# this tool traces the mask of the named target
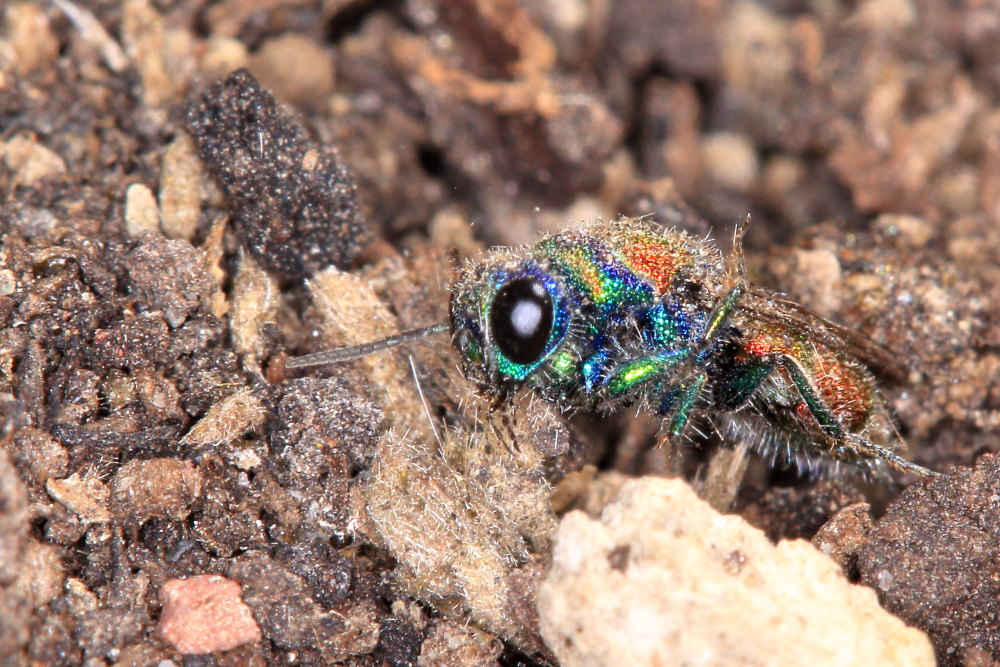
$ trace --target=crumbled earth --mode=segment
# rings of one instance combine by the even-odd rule
[[[578,508],[596,518],[632,475],[681,474],[718,510],[738,512],[772,539],[809,538],[853,579],[874,589],[885,609],[928,634],[939,662],[974,665],[1000,661],[996,632],[1000,545],[995,527],[1000,419],[1000,92],[1000,10],[987,3],[903,0],[820,3],[628,0],[607,3],[488,0],[368,2],[11,0],[0,7],[0,658],[4,664],[282,664],[429,665],[552,664],[563,648],[546,645],[535,594],[548,575],[560,516]],[[750,214],[747,260],[752,278],[888,347],[905,371],[881,384],[914,460],[947,476],[861,480],[843,471],[812,477],[744,457],[712,434],[672,449],[653,447],[658,424],[632,413],[567,420],[552,406],[525,397],[503,425],[461,377],[446,337],[302,375],[285,371],[287,358],[444,321],[454,262],[494,243],[518,245],[576,220],[641,214],[718,240],[725,251],[734,223]],[[250,610],[240,644],[186,659],[176,637],[196,637],[201,620],[164,634],[164,591],[204,577],[225,582],[235,608]]]
[[[291,278],[302,279],[328,266],[347,266],[368,239],[368,230],[360,219],[355,184],[346,167],[332,149],[319,146],[306,137],[305,129],[276,104],[275,99],[244,69],[238,69],[191,102],[187,109],[187,128],[193,136],[201,157],[238,213],[233,220],[236,233],[243,238],[248,250],[268,269]]]

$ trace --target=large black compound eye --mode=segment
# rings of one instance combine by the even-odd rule
[[[511,281],[502,287],[496,294],[489,316],[490,331],[494,342],[504,356],[514,363],[525,365],[537,361],[544,352],[552,329],[554,312],[551,299],[544,285],[536,279],[526,278]]]

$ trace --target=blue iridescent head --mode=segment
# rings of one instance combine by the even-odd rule
[[[494,394],[510,394],[527,381],[559,348],[566,336],[568,325],[568,311],[563,291],[556,279],[534,260],[500,255],[497,260],[466,265],[453,287],[450,305],[453,343],[462,357],[464,374],[482,389]]]

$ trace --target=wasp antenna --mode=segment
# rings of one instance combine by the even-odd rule
[[[348,346],[319,352],[289,359],[285,364],[285,369],[298,369],[355,360],[379,351],[404,344],[447,331],[449,324],[442,322],[429,326],[405,331],[399,334],[370,342],[352,346]]]

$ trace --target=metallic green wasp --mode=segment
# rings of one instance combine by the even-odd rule
[[[931,474],[899,455],[904,448],[872,372],[892,373],[898,368],[888,353],[867,339],[773,293],[750,285],[744,275],[741,245],[745,225],[738,229],[733,256],[728,263],[713,244],[677,230],[663,230],[646,220],[624,219],[609,223],[601,222],[549,237],[524,250],[497,249],[482,258],[466,261],[452,287],[449,325],[437,325],[372,344],[304,357],[290,362],[289,367],[299,367],[356,356],[448,328],[461,359],[463,372],[482,392],[499,402],[526,387],[567,411],[588,410],[604,411],[635,404],[661,417],[668,437],[684,437],[696,416],[711,420],[721,433],[741,439],[767,456],[781,456],[806,468],[822,460],[855,464],[871,473],[881,473],[887,464],[902,471]]]

